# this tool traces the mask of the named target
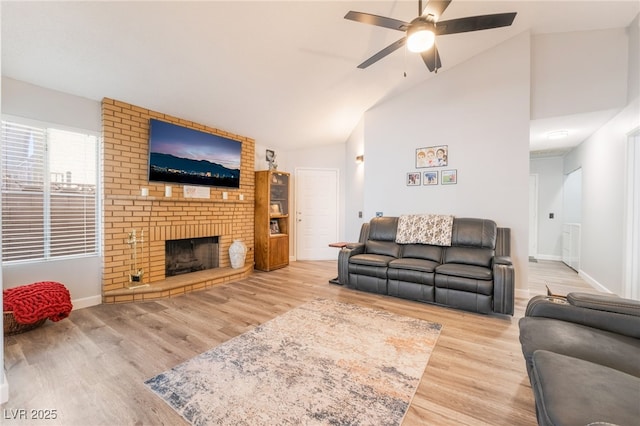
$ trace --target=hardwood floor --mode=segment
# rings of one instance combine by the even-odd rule
[[[325,298],[377,308],[442,324],[443,328],[403,425],[536,425],[534,403],[518,339],[518,320],[522,315],[528,299],[517,297],[515,317],[481,315],[352,290],[326,283],[337,272],[334,261],[310,262],[293,262],[286,268],[266,273],[257,271],[248,278],[202,291],[160,301],[115,305],[101,305],[72,312],[69,318],[57,323],[47,322],[43,327],[24,334],[5,337],[5,361],[10,393],[10,400],[2,406],[2,424],[119,425],[173,425],[186,424],[179,416],[142,383],[149,378],[316,297]],[[553,291],[590,291],[589,286],[567,267],[558,262],[531,263],[530,276],[532,293],[545,293],[544,285],[548,281],[558,285]],[[55,410],[56,419],[52,421],[32,419],[32,410]],[[12,418],[22,415],[23,410],[28,420]]]

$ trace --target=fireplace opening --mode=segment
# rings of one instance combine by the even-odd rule
[[[212,237],[194,238],[175,240],[167,240],[165,243],[165,276],[167,277],[215,268],[219,267],[219,259],[218,236]]]

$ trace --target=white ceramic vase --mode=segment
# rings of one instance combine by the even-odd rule
[[[246,254],[247,250],[246,245],[240,240],[234,240],[229,249],[230,262],[233,269],[237,269],[243,267],[245,263]]]

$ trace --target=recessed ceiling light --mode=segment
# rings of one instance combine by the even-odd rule
[[[568,137],[569,132],[566,130],[557,130],[559,131],[554,131],[549,133],[548,135],[548,139],[553,140],[563,139]]]

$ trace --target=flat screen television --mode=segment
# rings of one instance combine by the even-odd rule
[[[149,144],[149,181],[168,182],[191,185],[202,185],[218,187],[239,188],[240,182],[240,169],[242,142],[155,119],[150,119]]]

